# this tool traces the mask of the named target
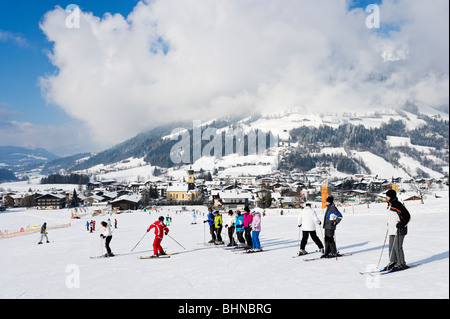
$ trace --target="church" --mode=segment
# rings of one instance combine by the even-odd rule
[[[167,188],[167,199],[177,201],[191,201],[196,200],[200,197],[200,192],[195,185],[194,171],[191,167],[188,171],[188,182],[177,183],[173,183],[172,185]]]

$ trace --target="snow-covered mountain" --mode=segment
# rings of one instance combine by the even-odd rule
[[[195,171],[210,172],[218,177],[251,175],[260,176],[272,174],[278,171],[319,174],[339,177],[351,174],[366,174],[377,175],[381,178],[400,177],[404,178],[419,177],[441,178],[449,174],[449,131],[448,114],[442,113],[413,114],[404,110],[392,110],[358,114],[354,113],[333,113],[307,114],[298,109],[278,114],[261,114],[243,118],[213,119],[207,122],[184,123],[155,129],[141,134],[109,149],[95,154],[83,154],[72,156],[70,160],[60,159],[48,162],[43,170],[44,174],[55,172],[75,172],[96,175],[99,179],[134,180],[159,179],[161,174],[166,174],[176,179],[184,178],[187,167],[192,166]],[[261,135],[276,141],[276,145],[267,144],[263,152],[250,152],[249,136],[268,133],[272,135]],[[189,154],[188,160],[178,164],[173,161],[174,152]],[[244,134],[241,152],[238,152],[237,132]],[[189,148],[177,149],[183,135],[187,139]],[[205,135],[212,129],[218,133],[216,139]],[[231,151],[226,149],[226,139],[231,136]],[[201,150],[201,156],[194,155],[196,150]],[[177,127],[185,129],[178,132],[173,129]]]
[[[340,176],[359,173],[377,175],[382,178],[403,177],[401,178],[424,177],[440,178],[448,174],[449,156],[448,115],[445,119],[443,114],[429,116],[414,114],[404,111],[393,110],[359,114],[351,113],[306,114],[296,110],[279,114],[266,114],[256,115],[243,119],[216,119],[199,124],[200,129],[191,124],[178,124],[190,138],[190,161],[181,165],[175,164],[171,159],[171,154],[179,140],[172,130],[175,126],[162,128],[138,135],[134,138],[103,152],[82,159],[66,170],[86,173],[104,178],[110,178],[134,180],[139,179],[150,179],[166,173],[177,179],[185,175],[186,167],[192,166],[197,171],[209,171],[219,176],[266,175],[281,170],[304,172],[319,172],[333,176]],[[225,153],[225,137],[240,130],[248,135],[252,132],[270,132],[277,140],[278,147],[268,147],[264,153],[249,153],[248,148],[248,140],[246,140],[244,154],[235,152]],[[199,129],[203,136],[208,128],[216,129],[223,136],[219,144],[222,148],[222,152],[216,150],[214,157],[204,151],[215,141],[204,138],[200,146],[203,156],[194,160],[195,129]],[[235,141],[233,150],[237,149]]]

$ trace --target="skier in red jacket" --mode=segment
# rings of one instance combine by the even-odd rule
[[[164,217],[161,216],[156,222],[149,226],[147,230],[148,233],[152,228],[155,228],[155,239],[153,245],[154,252],[154,256],[165,255],[167,255],[166,254],[161,246],[161,244],[164,234],[168,235],[169,229],[164,223]]]

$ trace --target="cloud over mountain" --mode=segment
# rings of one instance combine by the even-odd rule
[[[301,107],[309,111],[358,111],[402,106],[408,103],[422,104],[448,110],[448,6],[447,0],[434,0],[432,5],[423,0],[387,0],[381,6],[381,29],[368,29],[365,24],[368,13],[361,9],[350,9],[346,0],[226,0],[156,0],[140,2],[127,17],[117,14],[107,14],[99,18],[88,12],[80,12],[80,27],[70,29],[65,24],[70,13],[59,7],[47,13],[41,23],[41,28],[54,46],[48,56],[59,72],[40,78],[43,95],[74,118],[85,123],[96,141],[113,144],[127,139],[144,130],[176,120],[209,119],[238,113],[265,112]]]

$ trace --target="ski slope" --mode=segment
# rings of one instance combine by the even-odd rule
[[[117,256],[113,258],[89,259],[102,253],[99,231],[88,233],[85,225],[87,220],[95,219],[98,225],[109,216],[84,216],[78,220],[70,220],[70,210],[45,211],[14,209],[0,214],[0,229],[18,230],[26,225],[47,222],[48,226],[72,222],[72,227],[48,231],[50,244],[37,245],[39,233],[0,240],[0,298],[66,299],[71,298],[93,299],[97,298],[240,299],[360,298],[365,299],[390,298],[449,298],[449,207],[448,190],[439,194],[445,198],[428,198],[422,206],[419,201],[405,203],[412,216],[404,246],[407,263],[420,263],[419,267],[380,277],[363,276],[358,272],[370,270],[377,265],[386,232],[386,204],[374,204],[370,206],[340,207],[344,217],[335,235],[340,253],[353,253],[350,257],[305,262],[301,259],[318,256],[318,253],[296,258],[298,243],[297,211],[291,211],[281,216],[278,210],[268,210],[262,221],[261,241],[265,252],[254,254],[241,254],[218,247],[203,245],[204,239],[210,239],[202,221],[204,216],[198,216],[198,224],[191,225],[191,212],[175,213],[176,207],[166,208],[157,213],[137,212],[110,216],[118,219],[118,229],[114,230],[111,248]],[[169,237],[165,237],[162,244],[167,252],[180,252],[168,259],[141,260],[137,257],[152,254],[153,232],[148,233],[132,254],[131,250],[146,232],[147,227],[161,215],[171,215],[170,235],[187,249],[182,248]],[[313,251],[317,248],[310,240],[305,250]],[[384,267],[387,261],[387,246],[380,265]],[[229,240],[224,229],[222,234],[226,244]],[[316,210],[322,217],[322,209]]]

